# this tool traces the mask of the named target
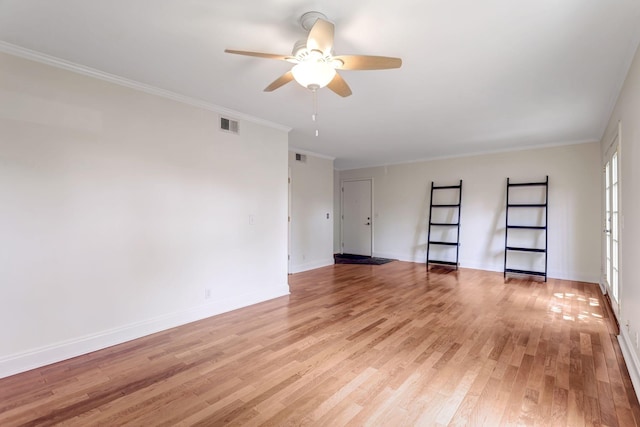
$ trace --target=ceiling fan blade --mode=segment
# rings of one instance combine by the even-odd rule
[[[346,97],[351,96],[352,92],[350,88],[344,79],[337,73],[332,80],[327,86],[331,90],[342,97]]]
[[[291,71],[289,71],[284,74],[271,83],[271,84],[264,89],[265,92],[271,92],[288,83],[294,79]]]
[[[259,52],[243,51],[237,50],[225,49],[225,53],[235,54],[263,58],[281,60],[288,60],[293,58],[290,56],[274,54],[264,53]]]
[[[336,69],[347,70],[378,70],[385,69],[400,68],[402,64],[402,60],[399,58],[379,56],[353,55],[339,55],[333,57],[334,62],[333,64]]]
[[[330,54],[333,48],[334,32],[334,26],[331,22],[318,18],[311,29],[307,41],[307,49],[312,50],[318,50],[326,54]]]

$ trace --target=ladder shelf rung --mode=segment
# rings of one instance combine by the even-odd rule
[[[528,252],[545,253],[546,249],[535,248],[515,247],[507,246],[506,248],[507,250],[516,251]]]
[[[530,275],[541,276],[546,278],[546,273],[537,271],[525,270],[507,268],[506,270],[505,268],[505,273],[514,273],[519,274]]]
[[[548,205],[545,203],[543,204],[508,204],[507,207],[509,208],[513,207],[514,208],[522,208],[541,207],[545,207]]]
[[[457,262],[449,261],[433,260],[429,260],[426,262],[431,263],[447,265],[451,265],[456,266],[458,265]]]
[[[508,186],[511,187],[516,187],[535,186],[546,186],[549,184],[546,182],[529,182],[527,183],[509,183]]]
[[[429,244],[445,245],[452,246],[458,246],[458,244],[457,242],[453,242],[435,241],[430,241]]]
[[[525,229],[540,230],[544,230],[548,227],[544,226],[535,226],[515,225],[508,225],[507,228],[512,229]]]
[[[437,223],[433,222],[429,224],[432,226],[457,226],[460,224],[458,223]]]
[[[453,185],[449,186],[435,186],[431,187],[435,190],[450,189],[457,189],[461,188],[461,185]]]

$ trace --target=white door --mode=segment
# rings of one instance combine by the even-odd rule
[[[344,181],[342,187],[342,253],[372,256],[372,181],[368,179],[366,180]]]
[[[606,290],[609,295],[614,313],[619,317],[619,262],[620,218],[619,209],[620,205],[619,166],[619,143],[617,134],[612,144],[605,157],[604,178],[605,215],[604,234],[604,265],[605,271],[604,277]]]

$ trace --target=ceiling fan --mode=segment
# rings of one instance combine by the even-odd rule
[[[291,55],[283,55],[226,49],[227,53],[287,61],[296,65],[265,88],[264,91],[270,92],[294,80],[304,87],[314,92],[325,86],[342,97],[350,96],[352,92],[345,80],[335,70],[375,70],[399,68],[402,63],[402,59],[393,57],[358,55],[334,55],[333,51],[334,31],[334,24],[328,21],[327,17],[319,12],[308,12],[301,16],[300,22],[303,28],[309,32],[307,39],[296,42]]]

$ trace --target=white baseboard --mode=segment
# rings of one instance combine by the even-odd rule
[[[308,262],[303,264],[291,265],[290,268],[292,274],[306,271],[327,266],[334,264],[334,258],[325,259]]]
[[[574,271],[566,271],[548,270],[548,277],[558,279],[574,281],[590,283],[595,283],[599,284],[600,280],[600,274],[591,274],[582,272]]]
[[[600,275],[590,274],[585,274],[581,272],[569,271],[548,270],[548,277],[553,278],[591,283],[599,283]],[[404,253],[378,252],[374,252],[373,256],[400,260],[409,262],[422,263],[426,262],[424,255],[416,256]],[[488,271],[499,272],[503,272],[503,264],[491,264],[479,262],[459,260],[460,264],[460,267]]]
[[[158,332],[233,310],[289,294],[289,288],[286,284],[275,288],[260,290],[205,304],[186,310],[160,316],[98,333],[67,340],[27,351],[6,356],[0,358],[0,378],[6,377],[92,352]]]
[[[624,360],[626,364],[636,396],[638,396],[638,390],[640,390],[640,362],[635,351],[633,349],[632,341],[625,330],[621,327],[620,334],[618,337],[618,341],[620,345]]]
[[[603,295],[606,295],[607,293],[607,291],[605,285],[601,279],[598,283],[598,284]]]
[[[503,264],[485,264],[473,262],[461,262],[460,265],[461,267],[466,268],[486,271],[497,272],[503,273]]]
[[[374,251],[372,254],[373,257],[385,258],[397,260],[402,261],[418,263],[424,263],[426,259],[423,259],[405,254],[400,253],[384,252],[380,252]]]

